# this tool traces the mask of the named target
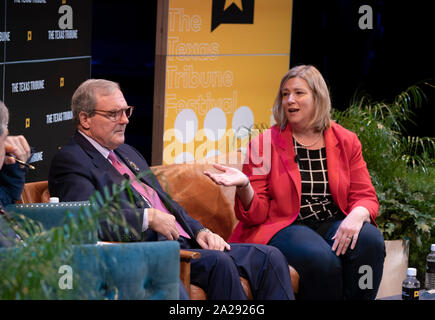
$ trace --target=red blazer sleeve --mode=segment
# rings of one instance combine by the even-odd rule
[[[257,225],[266,222],[268,214],[270,199],[268,190],[269,186],[270,161],[270,157],[264,155],[269,152],[271,147],[270,138],[270,133],[266,132],[251,140],[242,169],[243,173],[247,175],[250,180],[251,185],[255,191],[253,199],[248,210],[245,210],[239,198],[236,195],[235,202],[235,212],[238,220],[247,225]]]
[[[349,213],[354,208],[358,206],[364,207],[369,211],[372,222],[374,223],[376,217],[379,209],[379,205],[375,189],[371,181],[370,175],[368,171],[366,163],[363,158],[362,151],[362,147],[360,142],[355,133],[353,135],[352,151],[349,159],[350,179],[350,187],[347,196]]]

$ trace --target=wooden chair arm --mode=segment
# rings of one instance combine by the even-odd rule
[[[191,294],[190,289],[190,263],[192,259],[196,259],[200,257],[200,253],[192,251],[181,249],[180,250],[180,278],[184,285],[190,298]]]
[[[181,249],[180,250],[180,260],[186,260],[190,261],[190,260],[199,258],[201,253],[192,251]]]

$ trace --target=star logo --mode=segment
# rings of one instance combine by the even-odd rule
[[[244,11],[243,10],[242,0],[225,0],[224,11],[233,4],[237,6],[240,10],[240,11]]]
[[[212,20],[211,29],[212,33],[220,24],[253,24],[254,14],[254,0],[213,0],[212,5]]]

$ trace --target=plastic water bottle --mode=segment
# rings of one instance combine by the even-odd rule
[[[417,272],[416,268],[408,268],[406,274],[407,274],[407,278],[403,281],[402,286],[402,300],[419,300],[419,296],[420,282],[417,280],[416,276]]]
[[[50,197],[49,202],[50,203],[59,203],[59,198],[57,197]]]
[[[426,267],[425,284],[425,288],[426,290],[430,290],[435,289],[435,244],[431,244],[431,251],[428,255],[426,261]]]

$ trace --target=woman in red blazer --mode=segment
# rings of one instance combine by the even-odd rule
[[[273,245],[279,248],[300,275],[300,288],[298,297],[304,299],[375,299],[381,279],[385,254],[384,240],[375,223],[379,205],[361,150],[361,144],[355,134],[330,120],[331,103],[327,86],[320,72],[314,66],[298,66],[288,71],[283,78],[275,102],[273,112],[277,124],[251,141],[242,171],[222,166],[214,165],[223,173],[205,173],[217,183],[229,186],[237,186],[235,206],[236,215],[239,221],[229,240],[233,242],[248,242]]]

